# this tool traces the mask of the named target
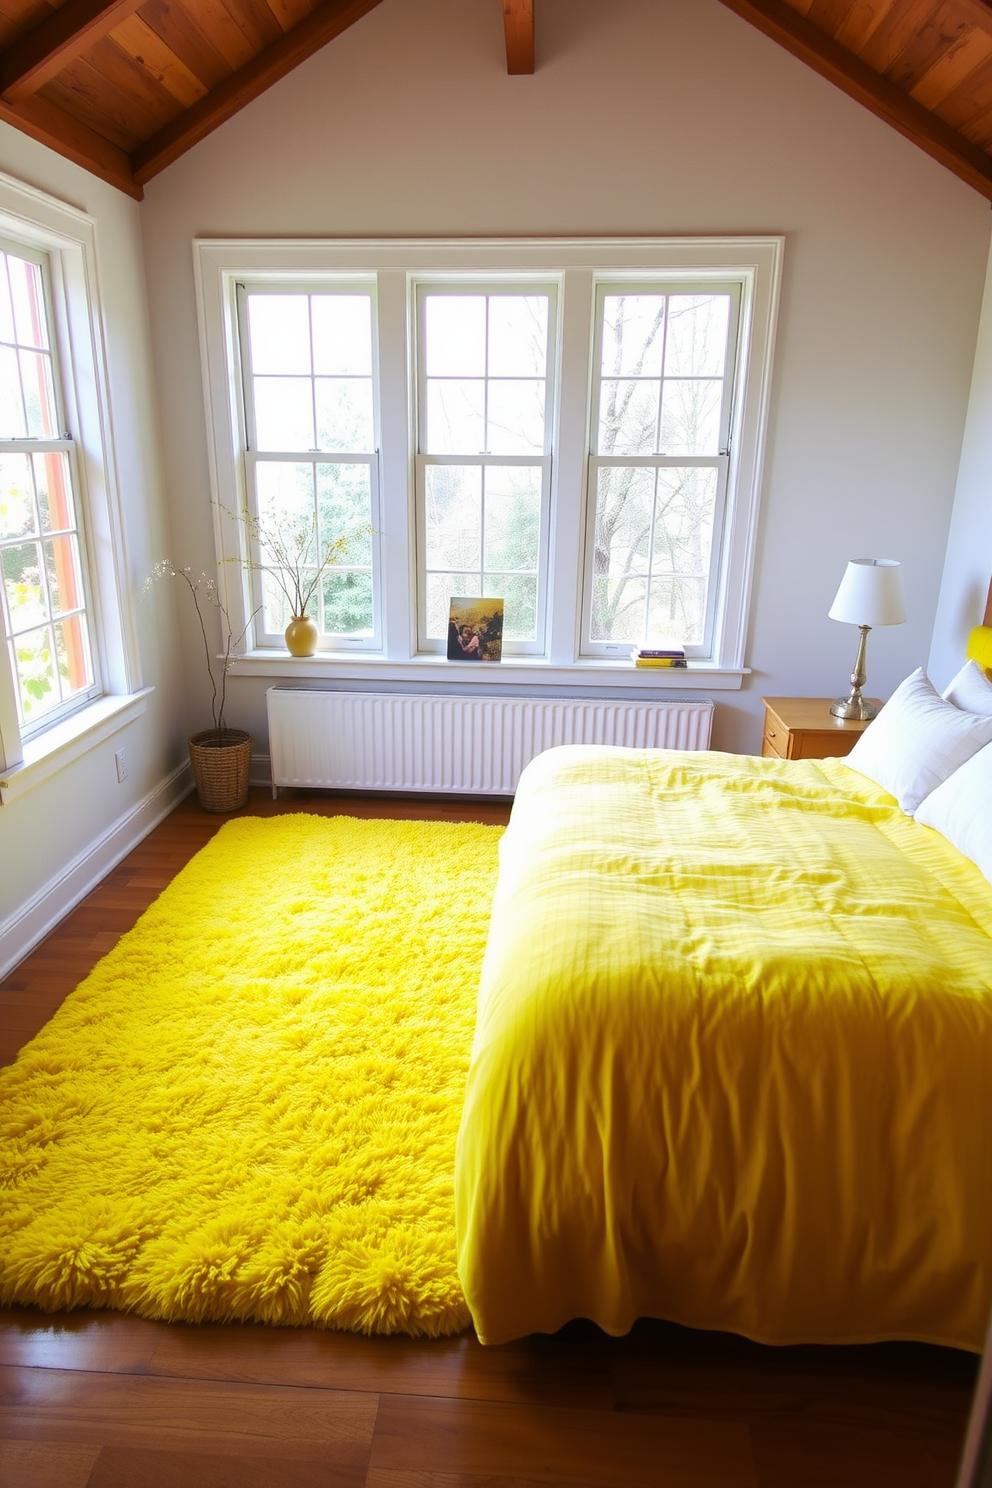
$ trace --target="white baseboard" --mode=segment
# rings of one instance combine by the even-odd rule
[[[3,958],[0,962],[0,980],[4,979],[31,950],[194,788],[189,762],[184,762],[134,807],[67,865],[27,902],[0,924],[0,943],[3,947]]]
[[[269,753],[253,753],[251,758],[249,774],[249,781],[252,786],[271,788],[271,767]]]

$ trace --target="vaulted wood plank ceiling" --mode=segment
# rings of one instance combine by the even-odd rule
[[[31,0],[0,0],[0,117],[139,199],[147,182],[268,87],[373,9],[381,0]],[[886,121],[992,201],[992,0],[721,0],[730,8]],[[508,73],[534,72],[535,0],[501,0]]]

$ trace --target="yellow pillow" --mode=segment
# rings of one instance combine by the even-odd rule
[[[992,626],[981,625],[976,627],[970,632],[967,648],[967,658],[974,660],[988,672],[992,674]]]

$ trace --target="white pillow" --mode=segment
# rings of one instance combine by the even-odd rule
[[[912,814],[924,798],[981,748],[992,741],[992,716],[984,717],[959,709],[939,696],[921,667],[898,687],[877,717],[860,736],[844,763],[865,775],[896,797],[903,811]]]
[[[984,716],[992,716],[992,684],[983,668],[970,658],[954,677],[941,696],[960,710]]]
[[[953,845],[973,862],[992,884],[992,745],[988,745],[972,756],[926,798],[915,813],[915,820],[938,831]]]

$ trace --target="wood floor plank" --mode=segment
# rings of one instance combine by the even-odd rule
[[[100,1454],[100,1448],[90,1445],[79,1445],[25,1441],[0,1440],[0,1482],[11,1488],[87,1488],[91,1480],[91,1473]]]
[[[157,1346],[167,1329],[167,1325],[107,1311],[89,1311],[65,1314],[47,1315],[34,1308],[10,1308],[0,1313],[0,1365],[121,1373],[148,1373]]]
[[[933,1355],[948,1354],[954,1364],[932,1360],[928,1373],[920,1378],[893,1363],[882,1375],[871,1364],[871,1347],[846,1350],[843,1362],[831,1349],[764,1349],[752,1344],[748,1361],[724,1362],[715,1350],[700,1358],[618,1359],[614,1365],[617,1410],[683,1416],[706,1415],[753,1424],[781,1420],[792,1425],[799,1421],[841,1429],[868,1429],[944,1437],[963,1432],[973,1390],[974,1358],[947,1350],[933,1350]],[[940,1378],[939,1368],[947,1369],[949,1377]]]
[[[473,1334],[434,1340],[368,1337],[310,1329],[258,1329],[222,1325],[176,1326],[165,1329],[151,1362],[152,1372],[175,1376],[319,1386],[391,1393],[563,1405],[609,1411],[613,1409],[613,1379],[608,1350],[578,1346],[569,1340],[533,1339],[507,1347],[483,1348]]]
[[[381,1400],[372,1449],[370,1469],[472,1475],[594,1488],[742,1488],[757,1488],[748,1428],[737,1424],[600,1413],[570,1409],[383,1395]]]
[[[371,1468],[367,1475],[365,1488],[546,1488],[546,1484],[534,1479],[528,1479],[515,1476],[511,1478],[489,1474],[472,1474]],[[587,1485],[570,1483],[568,1488],[587,1488]]]
[[[314,1458],[288,1460],[284,1457],[234,1457],[212,1456],[208,1459],[188,1452],[158,1452],[104,1447],[85,1488],[364,1488],[366,1473],[362,1466],[345,1466],[329,1461],[323,1454]]]
[[[752,1438],[759,1488],[839,1488],[951,1488],[955,1481],[960,1452],[928,1435],[822,1424],[780,1422],[752,1427]]]
[[[72,1371],[0,1366],[0,1439],[95,1444],[154,1452],[187,1451],[199,1456],[310,1458],[322,1453],[335,1468],[366,1470],[378,1399],[366,1393],[180,1380],[129,1374],[97,1374]]]

